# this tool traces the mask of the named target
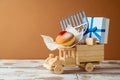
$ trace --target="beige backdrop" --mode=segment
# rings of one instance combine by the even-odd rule
[[[88,17],[89,16],[99,16],[106,17],[110,18],[110,24],[109,37],[109,41],[107,45],[105,45],[105,59],[120,59],[120,49],[119,45],[120,37],[120,25],[120,1],[118,0],[0,0],[0,59],[13,59],[11,58],[18,59],[26,59],[45,58],[47,57],[49,53],[53,53],[57,54],[57,50],[52,52],[48,50],[43,42],[42,37],[41,39],[40,34],[44,34],[52,36],[54,39],[61,29],[59,24],[59,20],[63,17],[65,17],[75,12],[84,9],[86,12]]]

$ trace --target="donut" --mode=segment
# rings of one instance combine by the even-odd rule
[[[61,31],[58,35],[55,40],[56,43],[61,45],[68,46],[72,45],[75,41],[75,37],[72,33],[65,31]]]

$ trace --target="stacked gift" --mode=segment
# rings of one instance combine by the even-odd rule
[[[62,30],[66,30],[66,28],[70,25],[74,28],[78,27],[77,28],[76,30],[79,32],[82,32],[83,30],[83,35],[82,33],[83,36],[78,36],[81,37],[83,38],[78,42],[83,43],[85,43],[85,40],[88,38],[92,38],[97,39],[97,43],[103,44],[107,44],[108,40],[107,42],[108,38],[108,34],[109,24],[109,19],[104,17],[86,17],[85,11],[83,10],[80,12],[74,13],[74,14],[60,20],[60,23]],[[87,26],[86,24],[87,22]],[[81,28],[82,30],[80,30]]]

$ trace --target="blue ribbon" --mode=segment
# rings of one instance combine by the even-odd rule
[[[96,32],[105,32],[105,29],[99,29],[95,26],[94,28],[93,26],[94,18],[92,16],[91,21],[91,25],[90,23],[89,27],[84,34],[84,36],[89,33],[90,33],[89,37],[91,38],[92,37],[92,33],[96,35],[95,36],[101,41],[101,36]]]

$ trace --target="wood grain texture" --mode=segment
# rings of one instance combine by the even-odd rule
[[[80,62],[85,62],[96,61],[100,61],[104,60],[104,45],[91,45],[93,46],[87,45],[77,45],[76,48],[76,62],[80,64]]]
[[[92,72],[88,72],[90,73],[83,71],[85,70],[80,69],[76,66],[77,67],[66,67],[64,68],[65,70],[64,74],[57,75],[53,73],[53,72],[46,69],[42,66],[44,62],[44,60],[0,60],[0,80],[104,80],[102,79],[109,80],[120,80],[120,61],[113,60],[111,61],[103,61],[100,65],[96,65],[96,67],[94,71]]]

